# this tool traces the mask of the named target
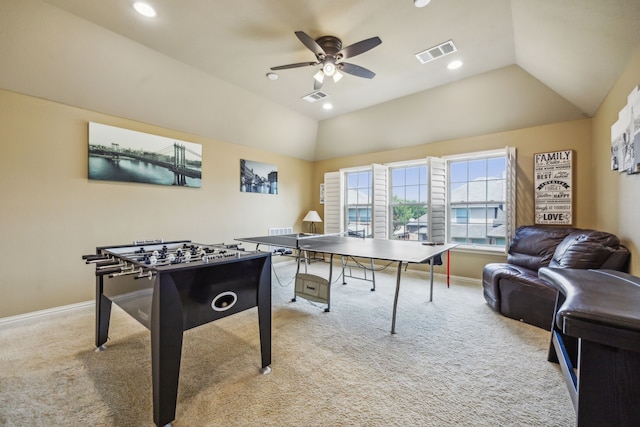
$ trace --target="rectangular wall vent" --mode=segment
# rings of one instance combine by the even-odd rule
[[[268,233],[269,231],[269,236],[281,235],[292,234],[293,232],[293,228],[291,227],[281,227],[277,228],[269,228]]]
[[[291,227],[281,227],[277,228],[269,228],[269,236],[275,236],[280,235],[293,234],[293,228]],[[284,251],[288,249],[276,247],[277,246],[270,246],[269,249],[273,254],[277,251]]]
[[[416,54],[416,58],[423,64],[447,55],[457,51],[457,50],[452,40],[450,40],[441,44],[430,48]]]
[[[312,103],[325,98],[329,95],[319,90],[317,90],[301,98],[308,102]]]

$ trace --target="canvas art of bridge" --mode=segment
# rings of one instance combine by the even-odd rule
[[[200,145],[156,136],[98,124],[90,123],[89,159],[89,179],[135,182],[180,186],[199,187],[202,178],[201,165],[202,154]]]

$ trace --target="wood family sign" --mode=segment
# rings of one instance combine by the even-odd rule
[[[535,224],[571,225],[573,223],[572,214],[573,201],[572,196],[572,174],[573,149],[553,152],[539,153],[534,155],[534,181],[535,187],[534,191],[535,203]]]

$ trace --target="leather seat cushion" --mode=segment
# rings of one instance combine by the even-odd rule
[[[558,245],[564,240],[566,236],[578,229],[567,227],[533,226],[522,226],[517,230],[510,246],[507,258],[508,263],[524,267],[537,271],[539,268],[548,266],[552,259]]]

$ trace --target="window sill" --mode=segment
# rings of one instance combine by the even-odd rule
[[[451,250],[457,252],[462,252],[480,254],[503,255],[507,254],[506,248],[500,247],[496,247],[480,246],[460,244],[455,248]]]

